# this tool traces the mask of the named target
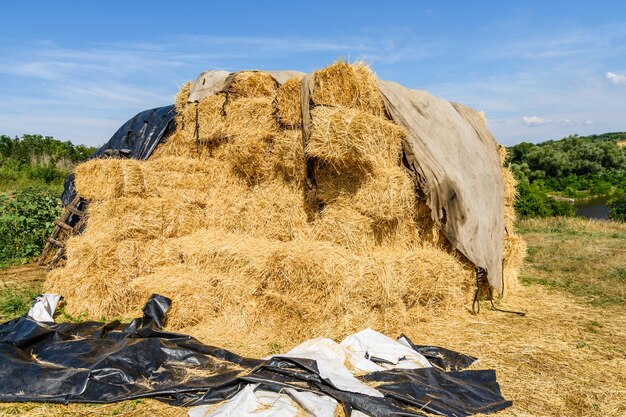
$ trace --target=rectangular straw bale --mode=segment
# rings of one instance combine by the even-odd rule
[[[201,143],[205,144],[225,139],[227,134],[225,118],[223,114],[223,110],[225,102],[225,97],[222,93],[217,95],[209,96],[201,100],[198,104],[198,139]]]
[[[459,306],[464,302],[466,294],[465,288],[471,281],[472,269],[464,267],[455,256],[434,246],[425,245],[415,247],[405,251],[400,251],[392,249],[382,249],[372,253],[374,268],[371,274],[357,287],[352,290],[368,303],[381,303],[380,299],[376,300],[375,294],[385,294],[385,299],[388,305],[400,304],[405,311],[419,306],[442,310],[454,305]],[[397,280],[397,276],[403,276],[403,281]]]
[[[66,267],[69,270],[85,273],[86,275],[98,270],[104,270],[111,271],[112,266],[116,267],[111,261],[116,258],[116,248],[117,242],[101,230],[91,230],[91,233],[85,233],[81,235],[70,237],[66,243],[66,252],[67,256]]]
[[[304,179],[305,175],[305,160],[302,135],[301,129],[288,129],[281,131],[278,135],[274,137],[271,158],[274,170],[280,175],[287,180],[293,180],[300,181]]]
[[[318,106],[312,110],[312,128],[309,142],[306,146],[305,151],[308,155],[337,163],[351,164],[360,162],[375,163],[380,159],[392,162],[398,161],[401,154],[401,145],[406,133],[402,128],[383,118],[374,116],[358,110],[345,108]]]
[[[279,243],[270,239],[242,233],[232,233],[216,228],[204,228],[184,237],[173,239],[169,242],[171,250],[178,253],[182,263],[191,267],[203,270],[208,270],[234,277],[230,284],[232,291],[238,284],[242,287],[247,286],[248,280],[257,280],[265,272],[268,254],[276,248]]]
[[[414,185],[408,174],[400,167],[392,165],[382,166],[371,172],[360,170],[351,170],[344,167],[336,167],[326,164],[316,171],[318,198],[327,203],[340,203],[351,207],[376,221],[387,221],[405,217],[415,210],[416,199]]]
[[[186,203],[181,201],[174,195],[166,198],[154,197],[143,198],[123,197],[103,202],[89,207],[89,228],[109,231],[111,239],[132,239],[147,240],[168,237],[175,237],[190,233],[197,228],[205,225],[205,207],[197,203]]]
[[[288,80],[278,88],[277,97],[277,106],[279,119],[282,125],[291,128],[300,128],[302,124],[301,93],[301,79],[297,78],[293,78]]]
[[[505,206],[511,206],[514,204],[517,197],[517,187],[516,189],[517,182],[515,178],[509,168],[503,167],[501,170],[503,179],[504,187],[504,202]]]
[[[181,88],[175,97],[174,102],[177,114],[181,115],[187,105],[188,100],[192,86],[192,82],[186,82]]]
[[[94,201],[119,197],[123,194],[124,188],[121,161],[116,159],[92,159],[76,166],[75,171],[75,184],[78,194],[90,200]]]
[[[274,136],[278,133],[279,129],[272,98],[260,97],[255,98],[242,98],[228,102],[225,107],[226,115],[225,123],[226,123],[227,136],[231,138],[245,136],[261,139],[266,139]]]
[[[260,237],[282,240],[290,240],[299,236],[307,225],[307,218],[305,204],[302,198],[302,192],[298,184],[292,184],[276,179],[276,180],[260,183],[249,188],[235,187],[221,190],[216,189],[209,192],[206,210],[207,224],[213,227],[218,227],[230,232],[252,233]]]
[[[232,299],[236,299],[235,292],[243,288],[232,288],[232,291],[223,291],[224,287],[223,283],[233,278],[214,271],[196,268],[183,264],[178,264],[162,268],[149,275],[143,275],[132,281],[132,285],[137,295],[138,303],[143,302],[155,293],[161,294],[174,300],[167,316],[167,327],[176,330],[197,324],[208,318],[219,320],[219,314]],[[209,289],[204,291],[198,289]]]
[[[252,98],[269,98],[274,99],[279,85],[269,73],[258,71],[243,71],[236,74],[228,90],[229,99]]]
[[[182,158],[196,158],[197,150],[195,144],[184,141],[182,138],[183,133],[180,129],[180,125],[177,120],[177,130],[163,143],[158,144],[150,158],[152,160],[158,160],[164,158],[169,158],[173,157]]]
[[[505,206],[504,209],[504,221],[505,227],[508,232],[513,232],[515,229],[515,223],[517,219],[517,216],[515,211],[514,206]]]
[[[128,310],[130,306],[134,306],[133,300],[137,299],[129,282],[133,279],[124,274],[112,273],[104,269],[95,269],[87,275],[82,270],[74,270],[67,268],[54,269],[48,274],[46,282],[46,291],[63,295],[69,299],[78,301],[66,305],[65,312],[75,316],[80,316],[85,314],[89,317],[97,318],[106,317],[119,317]]]
[[[266,178],[270,175],[272,170],[271,149],[270,138],[265,137],[248,135],[245,134],[232,137],[229,141],[222,144],[214,150],[213,156],[218,160],[228,164],[232,171],[251,184]]]
[[[151,240],[125,239],[119,241],[114,245],[116,254],[115,260],[118,270],[126,271],[134,277],[152,273],[159,268],[180,263],[179,253],[171,249],[167,239],[158,238]]]
[[[342,204],[326,204],[324,208],[311,225],[310,230],[310,239],[331,242],[344,247],[352,251],[359,252],[365,251],[375,245],[375,237],[373,232],[374,222],[371,218],[362,214],[353,208]]]
[[[519,236],[514,233],[510,232],[505,236],[504,245],[504,262],[503,266],[504,282],[504,289],[505,295],[519,286],[518,277],[523,265],[527,247],[525,241]]]
[[[127,160],[122,160],[121,163],[122,172],[123,192],[123,196],[142,196],[152,192],[152,191],[146,181],[146,175],[145,162],[136,160],[129,159]]]
[[[504,166],[507,161],[508,156],[508,152],[506,147],[502,145],[498,145],[498,152],[500,160],[501,165]],[[481,113],[485,114],[483,112],[479,112]]]
[[[359,110],[375,116],[384,117],[385,113],[384,103],[377,85],[376,76],[367,65],[361,62],[351,64],[340,60],[335,63],[314,73],[314,83],[313,100],[316,105],[339,106]]]

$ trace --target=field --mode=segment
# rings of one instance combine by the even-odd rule
[[[526,318],[490,310],[485,302],[479,316],[463,311],[427,322],[416,323],[404,332],[417,343],[439,345],[479,357],[481,361],[476,368],[495,368],[505,397],[514,401],[513,407],[498,414],[504,416],[626,416],[626,224],[569,219],[522,220],[518,226],[528,245],[528,256],[517,288],[511,288],[499,307],[526,312]],[[0,404],[0,415],[23,416],[101,415],[106,416],[185,416],[186,409],[167,406],[152,400],[139,400],[107,405]],[[40,287],[44,274],[33,265],[0,270],[0,319],[5,320],[23,313]]]

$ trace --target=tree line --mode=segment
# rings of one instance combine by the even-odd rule
[[[4,189],[13,189],[31,185],[58,185],[71,171],[74,165],[84,160],[96,150],[96,148],[73,144],[69,141],[61,141],[49,136],[35,135],[25,135],[18,137],[11,137],[4,135],[0,135],[0,179]]]
[[[566,203],[555,201],[550,195],[578,198],[600,195],[614,195],[616,200],[626,193],[626,132],[615,132],[600,135],[584,136],[573,135],[559,140],[551,140],[536,144],[524,142],[508,148],[508,163],[518,182],[518,195],[517,208],[519,215],[528,217],[537,216],[568,215],[573,214],[573,207]]]

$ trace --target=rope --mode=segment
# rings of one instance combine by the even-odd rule
[[[196,102],[195,105],[195,128],[194,133],[195,137],[196,149],[196,153],[199,154],[199,123],[198,119],[199,117],[198,102]]]
[[[477,267],[476,270],[476,289],[473,300],[472,305],[472,310],[473,314],[480,314],[480,309],[479,294],[485,279],[487,271],[483,268]],[[496,307],[493,301],[493,290],[491,285],[487,284],[489,294],[488,298],[490,302],[492,310],[499,312],[513,314],[517,315],[524,318],[526,314],[523,312],[514,311],[510,310],[500,309]]]

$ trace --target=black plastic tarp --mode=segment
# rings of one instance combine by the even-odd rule
[[[174,105],[170,105],[140,112],[120,127],[107,143],[93,153],[88,159],[106,157],[116,157],[120,156],[128,158],[144,160],[150,156],[158,144],[166,139],[175,130],[175,119],[176,113]],[[63,192],[60,199],[64,205],[70,204],[76,195],[74,184],[74,173],[66,179]]]
[[[268,389],[286,387],[328,395],[339,401],[348,414],[353,408],[373,416],[421,416],[416,408],[448,416],[462,416],[499,410],[512,404],[503,398],[492,370],[460,370],[458,365],[473,362],[473,358],[433,346],[419,346],[414,349],[426,352],[438,361],[437,367],[421,369],[399,369],[370,373],[360,378],[364,381],[376,383],[377,389],[385,396],[379,398],[340,390],[329,381],[320,377],[316,362],[312,360],[278,356],[265,360],[245,358],[221,348],[206,345],[187,335],[160,331],[171,300],[155,294],[145,305],[142,316],[125,325],[119,322],[47,323],[35,321],[26,315],[0,325],[0,401],[9,402],[33,401],[62,403],[79,402],[111,402],[144,397],[151,397],[176,405],[195,405],[219,402],[232,397],[247,384],[261,384]],[[443,369],[456,369],[449,373]]]

